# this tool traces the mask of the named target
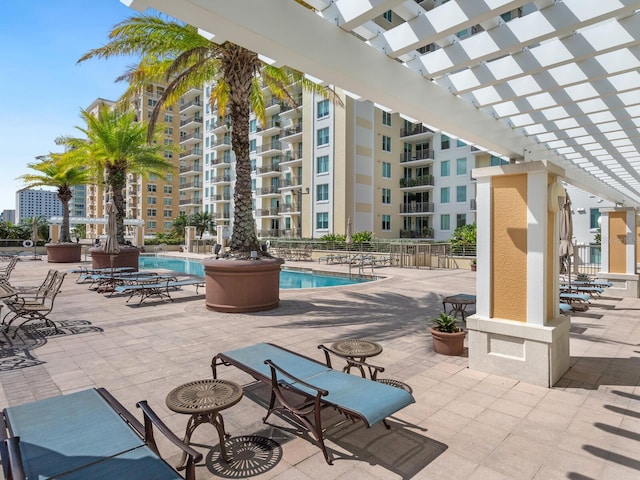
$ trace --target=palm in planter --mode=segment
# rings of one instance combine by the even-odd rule
[[[464,350],[464,340],[466,332],[461,328],[457,326],[458,319],[445,313],[441,313],[438,317],[431,319],[433,325],[430,330],[433,340],[433,347],[435,352],[446,355],[461,355]]]
[[[106,105],[102,105],[97,116],[85,110],[81,110],[81,115],[87,126],[76,128],[85,135],[85,138],[73,137],[62,137],[57,141],[71,149],[64,155],[73,163],[86,169],[91,180],[98,184],[106,184],[110,191],[117,210],[117,236],[119,245],[124,245],[124,197],[123,192],[126,186],[127,173],[133,173],[146,176],[152,173],[162,177],[173,169],[173,164],[164,158],[163,151],[167,148],[160,142],[155,143],[147,141],[147,126],[135,120],[135,112],[122,111],[118,109],[109,109]]]
[[[117,24],[110,33],[110,41],[106,45],[90,51],[80,58],[79,63],[94,57],[101,58],[136,54],[142,57],[139,65],[124,74],[120,79],[129,81],[129,88],[123,98],[124,102],[147,84],[157,82],[168,82],[163,94],[157,102],[149,122],[149,129],[153,129],[160,114],[165,108],[175,103],[191,88],[201,88],[205,81],[214,81],[215,85],[211,92],[211,105],[217,105],[222,118],[228,110],[232,126],[231,142],[236,158],[236,176],[234,192],[234,212],[229,254],[237,258],[250,258],[251,252],[257,252],[258,256],[270,256],[261,250],[257,236],[252,207],[251,174],[249,135],[250,114],[252,110],[259,121],[265,125],[265,100],[262,88],[267,86],[273,96],[293,106],[297,106],[288,90],[294,84],[300,85],[306,90],[318,93],[340,103],[332,91],[309,80],[300,72],[284,67],[274,67],[261,60],[256,53],[229,42],[218,44],[200,35],[195,27],[157,16],[137,15]]]
[[[19,177],[29,187],[45,186],[50,187],[55,187],[57,195],[63,206],[62,222],[58,244],[47,244],[47,250],[48,262],[79,262],[81,257],[81,247],[71,242],[69,212],[69,203],[73,196],[71,187],[87,183],[90,179],[85,169],[69,162],[65,158],[65,154],[51,154],[47,157],[42,157],[39,162],[30,163],[26,166],[39,173],[25,174]]]

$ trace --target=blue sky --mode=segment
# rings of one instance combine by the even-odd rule
[[[32,0],[28,2],[4,1],[0,7],[0,149],[0,211],[15,208],[15,191],[25,186],[17,177],[32,171],[25,166],[34,160],[36,156],[62,150],[54,143],[56,136],[73,135],[80,133],[73,127],[83,124],[79,110],[86,107],[98,97],[115,100],[124,92],[126,85],[114,81],[130,65],[135,63],[134,59],[89,60],[77,66],[78,58],[91,49],[104,45],[108,40],[108,33],[115,24],[137,13],[117,0]]]

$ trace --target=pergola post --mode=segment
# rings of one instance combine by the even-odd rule
[[[559,211],[564,201],[564,190],[559,183],[560,177],[564,176],[564,170],[550,162],[537,161],[518,164],[475,169],[472,174],[477,180],[478,221],[477,300],[476,314],[467,318],[469,357],[469,368],[497,374],[548,387],[553,385],[569,368],[569,337],[570,319],[559,314],[559,291],[558,287],[559,265]]]
[[[622,207],[601,208],[601,270],[597,277],[610,281],[613,285],[609,290],[620,296],[638,298],[640,294],[640,277],[637,273],[637,255],[636,244],[637,232],[635,208]]]

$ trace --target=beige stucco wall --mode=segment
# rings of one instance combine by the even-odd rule
[[[626,219],[627,211],[609,212],[609,273],[626,273]]]

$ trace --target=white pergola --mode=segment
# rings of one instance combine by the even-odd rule
[[[289,0],[120,0],[138,11],[151,7],[212,33],[216,42],[228,40],[264,55],[278,64],[290,66],[418,122],[498,155],[519,161],[550,160],[565,169],[567,182],[628,207],[640,207],[640,0],[451,0],[434,8],[434,0],[306,0],[315,13]],[[456,33],[480,25],[484,30],[460,40]],[[521,8],[523,15],[506,22],[500,15]],[[391,10],[391,23],[380,17]]]

